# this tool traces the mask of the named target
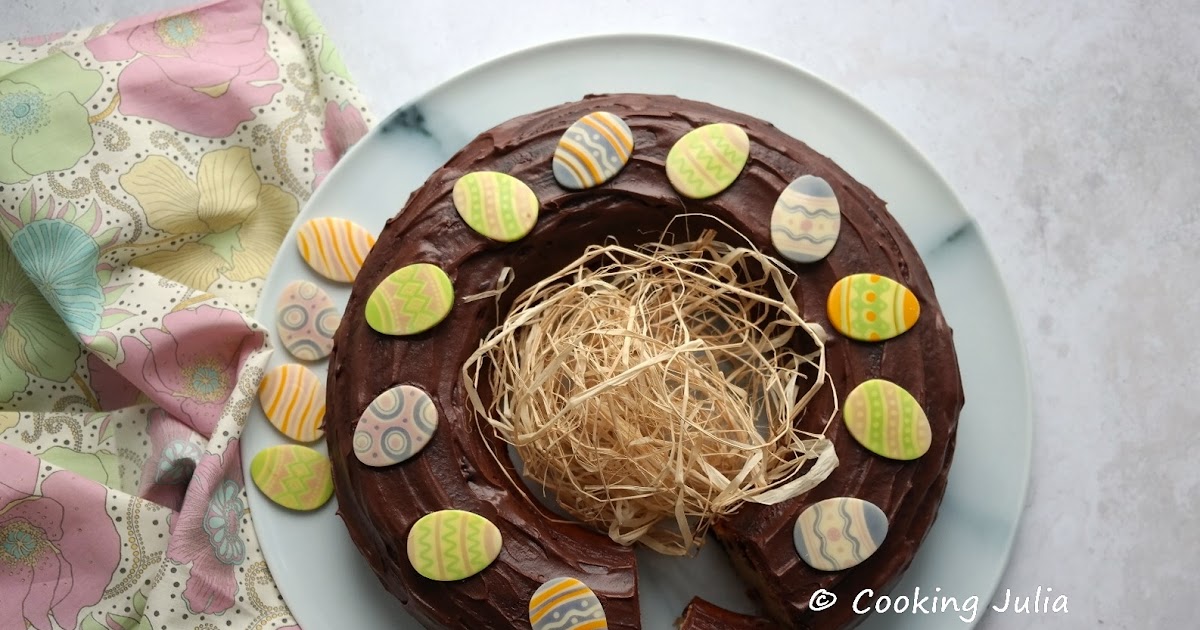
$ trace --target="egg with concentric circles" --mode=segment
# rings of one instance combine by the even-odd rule
[[[384,391],[370,403],[358,421],[353,438],[353,449],[358,460],[367,466],[382,467],[404,462],[414,456],[427,446],[438,426],[438,413],[431,397],[420,388],[410,385],[400,385]]]
[[[276,325],[280,343],[288,353],[300,360],[311,361],[322,359],[329,355],[333,347],[333,338],[341,319],[341,312],[328,294],[320,286],[305,280],[297,280],[287,285],[281,294],[277,305]]]

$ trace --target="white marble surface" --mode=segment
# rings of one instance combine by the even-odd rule
[[[1200,465],[1193,453],[1200,408],[1190,386],[1200,380],[1191,323],[1200,313],[1200,292],[1189,289],[1200,248],[1200,176],[1200,11],[1193,0],[1094,3],[1015,0],[1004,2],[815,3],[777,2],[521,2],[397,3],[386,0],[311,0],[380,116],[459,71],[503,53],[562,37],[611,32],[664,32],[716,39],[776,55],[820,75],[861,100],[908,136],[942,172],[981,226],[1001,269],[1026,336],[1036,412],[1033,477],[1022,527],[1002,587],[1030,596],[1039,585],[1069,596],[1068,615],[990,614],[979,627],[991,629],[1193,627],[1200,546]],[[0,0],[0,39],[83,26],[184,3],[178,0]]]

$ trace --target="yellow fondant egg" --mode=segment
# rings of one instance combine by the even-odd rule
[[[324,436],[323,426],[325,413],[325,385],[311,370],[300,364],[286,364],[277,367],[266,374],[260,383],[258,391],[259,401],[266,416],[277,429],[290,438],[300,442],[312,442]]]
[[[339,282],[352,282],[361,268],[366,256],[375,243],[375,236],[356,223],[345,219],[330,217],[320,217],[306,222],[297,230],[297,244],[303,258],[314,271],[331,280]]]
[[[827,314],[833,326],[842,334],[853,339],[864,341],[883,341],[897,336],[912,328],[920,314],[920,306],[916,297],[908,288],[896,281],[880,275],[862,273],[844,277],[831,288],[827,302]]]

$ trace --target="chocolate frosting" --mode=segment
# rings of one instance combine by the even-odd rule
[[[505,445],[480,423],[468,405],[460,369],[520,292],[577,258],[586,247],[611,237],[627,247],[658,240],[673,217],[684,212],[715,215],[773,256],[768,224],[775,200],[790,181],[803,174],[820,175],[834,188],[842,213],[841,233],[833,252],[820,263],[791,266],[799,274],[793,293],[806,319],[830,330],[826,361],[830,380],[799,421],[801,428],[817,432],[832,411],[835,390],[842,400],[857,383],[879,376],[905,387],[923,405],[933,430],[930,452],[909,463],[874,456],[856,443],[838,419],[828,429],[842,463],[815,491],[774,506],[748,505],[713,528],[774,627],[844,627],[861,620],[849,607],[854,594],[864,588],[887,589],[907,567],[934,520],[943,494],[963,395],[952,338],[919,255],[879,198],[826,158],[761,120],[703,103],[666,96],[621,94],[594,96],[510,120],[478,136],[435,172],[386,226],[356,280],[337,337],[329,371],[326,431],[340,511],[352,538],[387,589],[429,628],[528,628],[528,598],[546,579],[572,576],[585,582],[602,601],[610,628],[641,627],[634,552],[583,526],[561,521],[529,495],[507,457]],[[840,572],[816,572],[801,561],[792,544],[792,526],[801,509],[834,495],[858,497],[876,503],[889,517],[889,533],[880,550],[859,566]],[[443,509],[468,510],[488,518],[503,532],[503,549],[494,563],[477,575],[452,584],[427,580],[410,567],[405,550],[408,530],[424,514]],[[427,447],[410,461],[386,469],[363,466],[353,455],[352,438],[357,419],[376,395],[398,384],[414,384],[429,393],[439,410],[439,429]],[[913,290],[921,304],[921,317],[912,330],[883,343],[859,343],[839,336],[828,321],[824,302],[831,286],[843,276],[861,271],[887,275]],[[387,274],[416,261],[437,264],[450,276],[456,290],[455,306],[443,322],[421,335],[386,337],[370,328],[362,315],[367,298]],[[730,189],[704,200],[682,199],[670,186],[663,167],[668,150],[686,132],[710,122],[731,122],[747,130],[751,143],[748,163]],[[594,189],[573,192],[556,184],[550,162],[560,136],[579,117],[598,110],[620,115],[633,131],[636,146],[629,164],[612,180]],[[450,199],[454,183],[462,174],[480,170],[506,172],[529,185],[542,203],[538,223],[528,236],[510,245],[489,241],[466,226]],[[762,628],[763,619],[721,614],[710,604],[695,601],[683,628]],[[712,226],[727,243],[742,242],[725,227],[698,217],[674,222],[668,239],[685,240]],[[463,301],[464,297],[493,289],[502,268],[512,267],[516,280],[500,300]],[[808,609],[809,596],[820,587],[838,593],[841,603],[818,614]]]

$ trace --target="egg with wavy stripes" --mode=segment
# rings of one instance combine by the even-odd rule
[[[313,282],[298,280],[286,285],[277,304],[276,325],[281,345],[293,356],[300,360],[313,361],[327,357],[333,348],[333,338],[341,319],[341,312],[327,293]]]
[[[892,279],[876,274],[861,273],[844,277],[834,284],[829,293],[827,301],[827,314],[834,328],[847,337],[862,341],[882,341],[893,338],[912,328],[920,316],[920,306],[916,297],[908,288]]]
[[[420,452],[429,442],[437,428],[438,414],[433,401],[427,393],[417,387],[409,385],[400,385],[387,390],[373,400],[358,420],[353,438],[353,449],[358,460],[367,466],[382,467],[404,462]]]
[[[854,567],[869,558],[881,545],[888,531],[887,517],[880,508],[870,502],[850,497],[836,497],[821,501],[805,509],[799,516],[794,526],[793,537],[794,546],[803,561],[815,569],[823,571],[838,571]]]
[[[607,628],[606,616],[600,601],[591,589],[577,578],[561,577],[547,581],[534,592],[529,604],[529,618],[533,630],[603,630]]]
[[[552,170],[556,180],[564,188],[578,190],[595,187],[614,177],[629,161],[634,147],[633,136],[629,127],[619,116],[606,112],[595,112],[581,118],[570,126],[561,138],[553,156]]]
[[[773,209],[770,226],[772,242],[783,257],[798,263],[809,263],[819,261],[832,251],[840,231],[840,208],[832,187],[822,178],[811,175],[804,175],[791,182],[780,195]]]
[[[903,387],[883,379],[871,379],[860,384],[847,395],[842,411],[843,419],[851,435],[863,446],[872,452],[887,458],[906,461],[919,458],[930,449],[932,437],[931,428],[926,414],[916,399]]]
[[[285,364],[277,367],[268,372],[259,384],[258,397],[260,404],[269,421],[282,433],[292,439],[301,442],[312,442],[324,436],[323,426],[325,413],[325,385],[311,370],[300,364]]]
[[[410,335],[426,331],[441,322],[450,313],[454,298],[453,285],[446,273],[437,266],[426,263],[415,263],[401,268],[388,276],[377,286],[369,297],[365,309],[365,317],[369,325],[378,332],[390,335]]]
[[[324,505],[333,494],[332,468],[330,461],[322,454],[305,446],[286,444],[266,448],[255,455],[250,466],[251,477],[258,488],[270,500],[286,508],[302,511],[314,510]]]
[[[502,544],[502,536],[498,528],[483,516],[460,510],[443,510],[425,515],[414,524],[407,537],[407,553],[410,563],[417,572],[429,579],[439,581],[457,581],[472,576],[486,568],[498,557]]]
[[[710,197],[719,193],[732,185],[746,164],[749,154],[749,139],[747,133],[739,126],[727,123],[713,123],[690,131],[677,141],[668,152],[666,163],[667,176],[674,189],[686,198],[699,199]]]
[[[539,202],[534,192],[523,182],[507,174],[491,171],[479,171],[465,174],[456,181],[452,193],[452,200],[457,212],[467,225],[479,234],[495,241],[506,242],[518,241],[531,231],[538,218]]]
[[[296,239],[302,257],[314,271],[333,281],[349,283],[353,282],[367,255],[375,243],[376,237],[363,227],[347,219],[328,217],[322,217],[308,220],[298,229]]]

